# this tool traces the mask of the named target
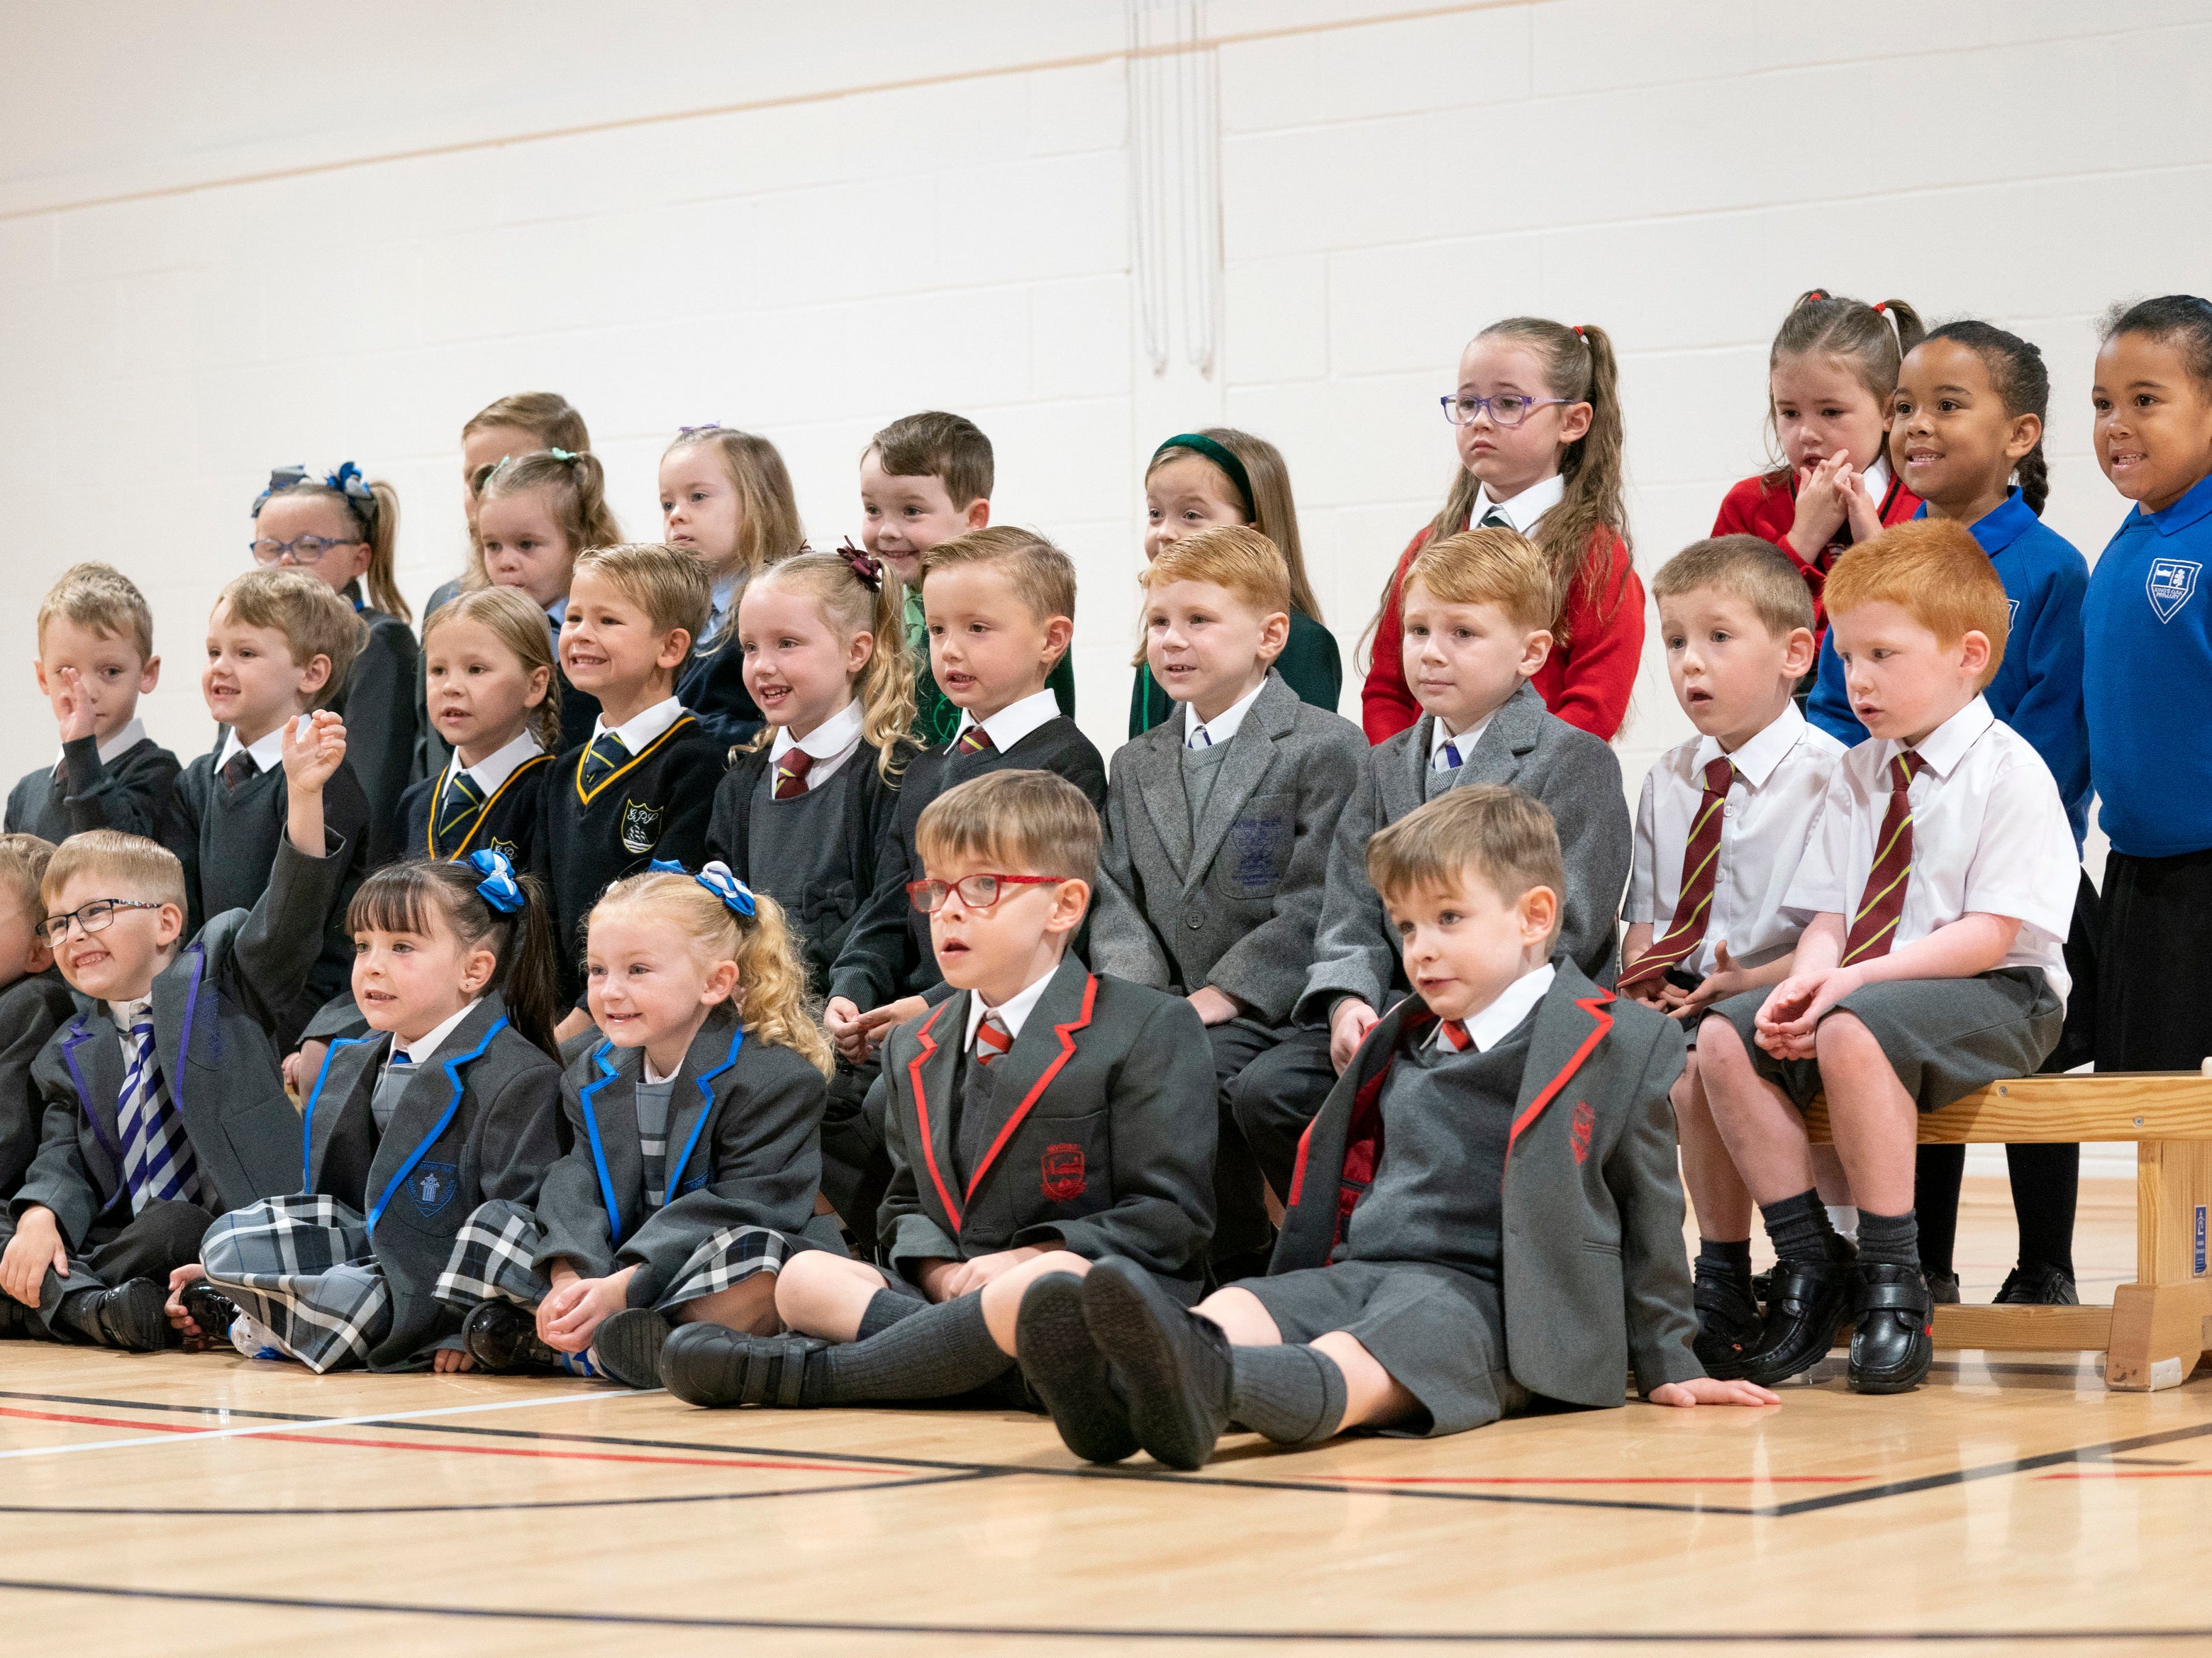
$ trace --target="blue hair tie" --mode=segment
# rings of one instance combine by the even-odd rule
[[[757,908],[754,892],[720,859],[707,864],[691,878],[714,896],[734,914],[746,920],[754,919]],[[690,875],[679,861],[655,859],[649,864],[650,872]]]
[[[336,471],[320,479],[325,486],[346,498],[365,528],[373,530],[379,513],[378,501],[356,465],[349,460],[341,463]],[[296,465],[272,469],[267,483],[252,505],[252,514],[257,521],[263,506],[274,495],[310,482],[310,476],[305,465]]]
[[[524,908],[527,898],[516,880],[514,865],[503,853],[489,848],[473,853],[468,861],[482,878],[476,890],[489,908],[501,914],[512,915]]]

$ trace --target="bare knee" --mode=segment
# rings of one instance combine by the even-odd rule
[[[1710,1016],[1698,1025],[1697,1047],[1690,1062],[1695,1067],[1701,1093],[1706,1082],[1732,1078],[1748,1073],[1751,1065],[1740,1033],[1729,1020]]]
[[[1833,1060],[1852,1060],[1866,1057],[1870,1053],[1880,1054],[1879,1044],[1862,1021],[1849,1011],[1838,1010],[1829,1012],[1817,1026],[1814,1035],[1816,1059],[1824,1061]]]
[[[1249,1291],[1235,1286],[1221,1289],[1201,1302],[1195,1310],[1221,1327],[1234,1345],[1273,1345],[1281,1343],[1280,1332],[1262,1303]]]

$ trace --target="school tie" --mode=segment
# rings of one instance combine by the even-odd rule
[[[611,731],[601,731],[592,740],[583,761],[580,774],[580,785],[588,793],[629,761],[629,751],[617,734]]]
[[[440,858],[451,859],[465,843],[469,822],[484,803],[485,794],[466,770],[454,770],[447,777],[440,795],[434,831],[435,852]]]
[[[131,1056],[118,1099],[118,1117],[123,1146],[124,1170],[134,1216],[149,1202],[199,1199],[201,1187],[194,1152],[160,1072],[149,1003],[139,1002],[131,1008],[130,1031]]]
[[[1626,992],[1645,981],[1659,980],[1697,951],[1706,934],[1717,882],[1726,799],[1735,774],[1732,762],[1724,755],[1710,761],[1704,769],[1704,789],[1687,841],[1676,901],[1668,930],[1632,963],[1618,981],[1616,988]]]
[[[974,1050],[975,1061],[980,1066],[987,1067],[1010,1049],[1014,1038],[995,1011],[987,1014],[978,1028]]]
[[[804,797],[809,792],[805,780],[814,763],[814,757],[801,749],[793,746],[776,765],[775,772],[774,799],[785,800]]]
[[[371,1105],[373,1119],[380,1138],[387,1128],[414,1074],[414,1066],[410,1054],[396,1048],[373,1091]]]
[[[1432,768],[1440,771],[1456,770],[1464,763],[1455,738],[1447,741],[1437,753]]]
[[[1512,524],[1499,507],[1493,505],[1485,513],[1476,527],[1497,527],[1513,528]]]
[[[1213,740],[1210,730],[1202,723],[1193,729],[1188,740],[1187,746],[1194,750],[1212,747]]]
[[[250,751],[241,747],[221,767],[220,774],[228,790],[234,793],[255,776],[259,769],[258,762]]]
[[[981,754],[993,751],[995,746],[988,732],[979,724],[971,724],[961,736],[955,745],[956,752],[964,755]]]
[[[1440,1029],[1443,1040],[1456,1052],[1465,1052],[1471,1045],[1473,1040],[1462,1020],[1445,1020],[1441,1023]]]
[[[1908,792],[1912,779],[1926,768],[1926,762],[1914,750],[1905,750],[1890,762],[1891,792],[1878,840],[1876,854],[1852,921],[1839,966],[1885,955],[1890,950],[1907,895],[1913,859],[1912,811]]]

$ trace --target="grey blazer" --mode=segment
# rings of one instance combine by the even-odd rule
[[[1684,1066],[1685,1042],[1676,1021],[1598,987],[1563,956],[1554,956],[1555,980],[1540,1005],[1508,1147],[1504,1176],[1502,1294],[1509,1369],[1522,1387],[1549,1398],[1595,1407],[1622,1404],[1624,1376],[1632,1367],[1641,1392],[1704,1375],[1691,1349],[1695,1326],[1670,1088]],[[1388,1145],[1376,1145],[1381,1089],[1402,1042],[1423,1040],[1435,1019],[1424,1003],[1409,996],[1379,1021],[1335,1085],[1300,1150],[1270,1275],[1328,1266],[1346,1218],[1368,1187],[1345,1180],[1347,1150],[1364,1146],[1388,1158]]]
[[[629,1306],[654,1306],[695,1252],[721,1230],[746,1225],[770,1228],[798,1239],[811,1218],[820,1177],[819,1133],[826,1090],[822,1074],[791,1048],[748,1039],[733,1018],[711,1017],[694,1041],[671,1092],[667,1203],[648,1212],[634,1092],[642,1074],[642,1050],[600,1042],[570,1065],[561,1088],[571,1149],[547,1170],[536,1209],[544,1237],[535,1265],[542,1274],[554,1257],[569,1256],[587,1276],[603,1276],[631,1264],[640,1266],[629,1288]]]
[[[300,1119],[283,1088],[274,1030],[289,1011],[322,950],[325,926],[352,863],[342,838],[333,836],[323,859],[306,858],[281,839],[268,885],[252,908],[218,914],[156,974],[150,992],[158,1062],[210,1191],[206,1206],[220,1213],[297,1189]],[[33,1089],[43,1102],[42,1143],[10,1212],[17,1217],[33,1204],[52,1210],[69,1245],[81,1250],[97,1220],[119,1224],[131,1219],[118,1117],[118,1096],[126,1067],[111,1011],[106,1003],[78,993],[76,1018],[54,1034],[33,1065]]]
[[[1306,703],[1272,670],[1228,747],[1194,839],[1183,776],[1183,720],[1178,714],[1123,745],[1113,756],[1099,896],[1091,927],[1091,959],[1099,971],[1182,994],[1209,984],[1236,999],[1255,1017],[1270,1024],[1285,1023],[1306,980],[1332,838],[1368,747],[1352,722]]]
[[[464,1222],[481,1202],[495,1198],[526,1205],[535,1199],[544,1169],[555,1158],[561,1067],[509,1024],[503,1000],[495,993],[470,1011],[406,1085],[387,1128],[378,1136],[372,1109],[373,1094],[392,1048],[385,1032],[333,1042],[301,1114],[303,1192],[335,1197],[362,1212],[392,1298],[392,1327],[368,1358],[372,1370],[418,1369],[459,1331],[459,1316],[434,1301],[432,1292]]]
[[[1595,981],[1608,984],[1613,976],[1617,919],[1632,859],[1633,832],[1618,761],[1606,743],[1553,716],[1526,682],[1497,712],[1455,775],[1452,787],[1475,782],[1508,784],[1547,806],[1558,828],[1567,879],[1558,947]],[[1326,1023],[1340,998],[1355,995],[1379,1012],[1407,988],[1384,906],[1367,879],[1365,851],[1370,835],[1424,804],[1434,720],[1425,714],[1413,726],[1370,750],[1354,793],[1340,815],[1330,853],[1315,959],[1294,1011],[1299,1023]]]

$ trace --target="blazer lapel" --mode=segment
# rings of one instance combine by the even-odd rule
[[[952,1134],[955,1072],[964,1035],[970,992],[957,992],[925,1019],[918,1032],[919,1053],[908,1062],[909,1098],[914,1116],[915,1141],[921,1149],[922,1167],[916,1171],[917,1184],[925,1204],[933,1194],[947,1231],[957,1235],[963,1220],[964,1203],[954,1187],[957,1176]]]
[[[1187,793],[1182,774],[1181,720],[1173,713],[1166,721],[1133,741],[1136,791],[1177,877],[1186,878],[1193,867],[1191,829]]]
[[[727,1085],[722,1080],[734,1062],[744,1040],[741,1024],[735,1021],[709,1020],[696,1036],[671,1092],[666,1139],[665,1201],[672,1201],[684,1188],[684,1173],[706,1130],[708,1119],[720,1105]]]
[[[1595,986],[1563,955],[1554,960],[1555,977],[1540,1007],[1508,1145],[1508,1162],[1516,1144],[1571,1080],[1613,1026],[1613,1016],[1607,1009],[1614,996]]]
[[[313,1080],[302,1105],[305,1156],[302,1192],[315,1192],[322,1178],[329,1150],[349,1114],[370,1112],[374,1084],[391,1048],[389,1033],[372,1031],[367,1037],[332,1041],[319,1074]],[[373,1162],[372,1180],[383,1160],[380,1153]]]
[[[96,1006],[81,1012],[64,1038],[63,1055],[78,1096],[82,1112],[93,1130],[94,1138],[113,1163],[113,1179],[119,1183],[124,1176],[118,1105],[124,1070],[118,1035],[105,1007]]]
[[[1394,823],[1424,803],[1425,797],[1425,779],[1434,726],[1434,716],[1424,714],[1412,729],[1396,764],[1378,766],[1377,783],[1383,806],[1383,822]]]
[[[380,1203],[391,1183],[419,1163],[449,1125],[451,1113],[459,1100],[467,1065],[480,1054],[494,1026],[506,1015],[502,1003],[495,994],[483,999],[447,1036],[429,1060],[412,1068],[390,1122],[379,1140],[368,1184],[371,1202]],[[379,1046],[364,1073],[368,1097],[373,1101],[375,1082],[391,1050],[388,1043]],[[458,1061],[455,1072],[448,1072],[447,1064]]]
[[[1527,681],[1498,709],[1462,768],[1454,786],[1468,782],[1511,783],[1519,772],[1522,758],[1535,748],[1545,712],[1540,697]]]
[[[1263,780],[1273,763],[1275,742],[1294,727],[1297,697],[1273,669],[1227,750],[1201,820],[1184,877],[1187,889],[1204,880],[1243,805]]]
[[[1064,957],[1052,980],[1024,1023],[1013,1046],[997,1064],[996,1089],[999,1098],[1012,1102],[1007,1118],[970,1176],[963,1199],[969,1203],[1036,1102],[1075,1051],[1075,1032],[1089,1024],[1096,994],[1096,980],[1072,951]]]
[[[642,1070],[641,1049],[620,1048],[604,1040],[591,1051],[591,1064],[596,1078],[578,1090],[587,1139],[594,1159],[603,1206],[608,1210],[612,1242],[621,1245],[644,1219],[642,1157],[635,1109],[635,1089]]]

